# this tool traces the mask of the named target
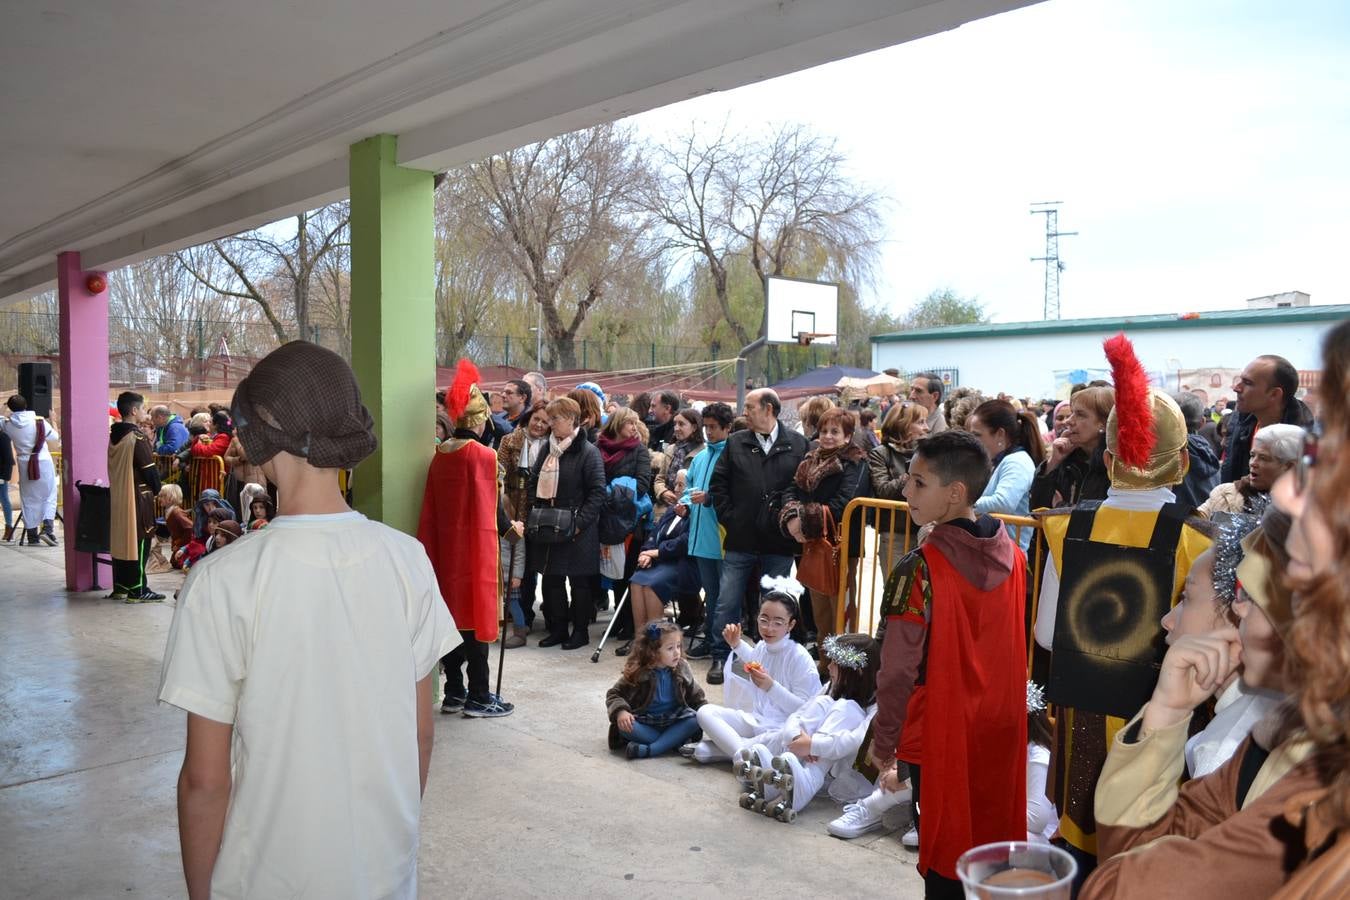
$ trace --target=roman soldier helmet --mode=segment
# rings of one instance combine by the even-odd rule
[[[459,359],[455,377],[446,395],[445,405],[447,413],[456,428],[475,430],[486,422],[489,412],[489,406],[477,384],[480,374],[475,365],[467,359]]]
[[[1121,333],[1107,340],[1103,346],[1112,369],[1115,392],[1115,404],[1108,418],[1106,429],[1106,449],[1113,455],[1109,473],[1112,487],[1133,490],[1145,490],[1176,485],[1185,478],[1189,460],[1183,456],[1188,437],[1184,417],[1176,402],[1166,393],[1152,387],[1130,341]]]

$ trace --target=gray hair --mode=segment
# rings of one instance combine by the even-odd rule
[[[1189,392],[1172,393],[1172,397],[1178,405],[1181,411],[1189,433],[1195,433],[1202,427],[1204,418],[1204,405],[1198,397]]]
[[[1297,460],[1302,451],[1305,432],[1300,426],[1287,424],[1273,424],[1257,430],[1253,440],[1253,447],[1260,445],[1265,446],[1280,463],[1290,464]]]

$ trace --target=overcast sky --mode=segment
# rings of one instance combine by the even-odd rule
[[[939,35],[762,83],[656,110],[629,120],[657,137],[697,120],[718,128],[725,118],[754,129],[782,121],[802,121],[839,142],[857,177],[891,196],[878,299],[899,313],[937,287],[980,298],[996,322],[1041,318],[1045,270],[1028,258],[1044,254],[1044,217],[1028,213],[1033,201],[1061,200],[1060,229],[1081,234],[1060,239],[1062,318],[1236,308],[1248,297],[1289,290],[1308,291],[1314,304],[1350,303],[1350,298],[1350,69],[1350,3],[1321,0],[1050,0]]]

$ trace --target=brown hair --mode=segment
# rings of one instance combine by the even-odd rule
[[[1080,407],[1096,416],[1102,423],[1103,428],[1115,404],[1114,389],[1107,387],[1088,387],[1073,395],[1070,401],[1071,407]]]
[[[927,418],[927,411],[917,403],[906,402],[891,406],[884,418],[880,429],[882,440],[911,448],[913,442],[908,436],[908,430],[914,424]]]
[[[1327,434],[1319,441],[1318,458],[1323,464],[1314,470],[1310,501],[1302,516],[1320,516],[1333,538],[1331,551],[1322,570],[1308,579],[1290,579],[1297,596],[1296,613],[1286,638],[1286,678],[1303,727],[1313,742],[1320,775],[1328,787],[1327,807],[1335,827],[1350,827],[1350,601],[1345,560],[1350,559],[1350,505],[1343,501],[1350,493],[1350,458],[1343,451],[1350,436],[1350,322],[1342,322],[1327,335],[1324,344],[1324,366],[1320,390],[1324,399],[1323,414]]]
[[[603,412],[598,398],[591,390],[577,388],[568,392],[565,396],[577,404],[579,411],[579,422],[590,419],[590,425],[598,427],[601,423]]]
[[[1040,430],[1040,423],[1034,415],[1025,411],[1018,412],[1007,400],[988,400],[977,406],[970,417],[979,419],[990,431],[1004,431],[1007,435],[1011,449],[1022,448],[1029,454],[1034,464],[1038,465],[1045,459],[1045,449]]]
[[[577,402],[569,396],[565,396],[550,401],[545,408],[547,415],[551,418],[555,416],[571,416],[574,426],[580,424],[581,414],[581,409]]]
[[[852,668],[836,663],[838,674],[837,683],[830,684],[830,695],[832,699],[851,699],[864,708],[876,701],[876,678],[880,663],[880,647],[876,640],[869,635],[858,633],[848,633],[835,636],[832,640],[841,647],[856,649],[866,654],[866,664],[861,668]],[[827,652],[822,652],[823,662],[829,661]]]
[[[799,416],[804,430],[808,435],[818,430],[820,420],[823,414],[834,407],[833,401],[829,398],[822,395],[818,395],[807,398],[798,407]]]
[[[816,430],[820,431],[828,424],[838,424],[844,435],[845,439],[851,439],[856,427],[856,417],[851,411],[836,407],[832,407],[822,413],[816,423]]]
[[[680,633],[680,627],[671,621],[650,622],[643,627],[635,639],[621,676],[622,680],[630,684],[636,684],[640,673],[653,667],[657,661],[661,642],[667,634]]]

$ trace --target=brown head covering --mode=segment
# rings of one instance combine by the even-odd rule
[[[238,436],[252,465],[261,465],[283,450],[303,459],[318,468],[350,468],[375,451],[377,445],[371,415],[361,401],[360,391],[352,370],[339,355],[315,344],[298,340],[286,344],[264,357],[237,387],[232,402],[232,416]]]

